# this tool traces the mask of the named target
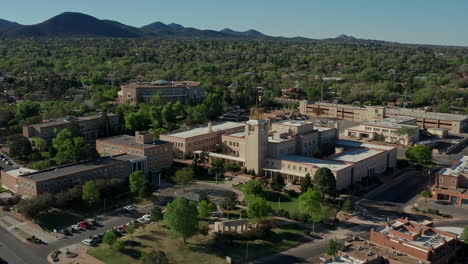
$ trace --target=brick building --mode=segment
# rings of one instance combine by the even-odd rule
[[[454,204],[463,205],[468,205],[468,156],[459,156],[454,162],[452,167],[448,168],[444,168],[437,172],[435,178],[435,185],[432,190],[433,199],[440,200],[448,201]]]
[[[96,140],[96,151],[102,156],[121,154],[130,154],[136,156],[147,158],[147,168],[149,172],[156,173],[163,168],[170,168],[173,161],[173,144],[169,142],[159,140],[155,140],[155,136],[154,133],[146,132],[140,132],[136,131],[134,136],[123,135],[101,139]]]
[[[91,116],[75,117],[71,116],[63,118],[26,126],[23,127],[23,136],[29,138],[38,137],[47,140],[53,139],[57,133],[70,126],[71,122],[76,122],[80,128],[80,132],[88,142],[94,142],[95,139],[99,137],[100,130],[105,128],[106,121],[103,119],[102,114],[89,115]],[[111,114],[107,114],[108,124],[108,128],[114,132],[121,131],[124,127],[119,118],[116,114],[109,113]]]
[[[1,171],[1,179],[3,186],[15,193],[27,198],[35,197],[39,194],[46,192],[57,192],[78,184],[83,185],[87,180],[100,179],[107,179],[116,178],[125,179],[133,172],[138,170],[142,171],[146,170],[146,157],[140,157],[127,154],[115,155],[117,156],[99,158],[94,160],[77,163],[39,171],[34,171],[27,169],[21,168],[4,171]]]
[[[397,219],[390,223],[386,223],[384,227],[376,229],[372,228],[370,234],[370,242],[416,258],[434,264],[438,264],[453,263],[462,249],[462,245],[458,239],[458,235],[450,232],[441,230],[434,227],[432,222],[428,221],[419,222],[411,221],[407,218],[403,219]]]
[[[174,81],[170,82],[168,81],[161,80],[153,82],[141,82],[126,84],[121,86],[121,89],[118,93],[118,99],[119,103],[124,103],[129,100],[133,104],[141,102],[148,103],[152,96],[158,93],[161,95],[163,102],[175,102],[179,101],[183,103],[187,103],[191,100],[200,101],[204,95],[204,91],[199,82],[189,81]]]

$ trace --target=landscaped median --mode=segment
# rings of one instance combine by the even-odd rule
[[[309,236],[304,234],[308,231],[295,224],[284,225],[271,229],[260,239],[251,239],[247,236],[242,238],[222,239],[211,234],[205,236],[201,235],[197,235],[191,238],[184,244],[182,240],[173,237],[169,234],[169,230],[161,224],[153,223],[143,228],[139,227],[133,235],[127,235],[118,239],[125,246],[121,247],[113,246],[113,249],[108,245],[104,244],[98,247],[89,249],[88,254],[105,263],[120,264],[135,263],[141,258],[142,254],[153,252],[163,252],[171,263],[226,263],[226,255],[236,262],[244,262],[247,254],[249,260],[281,252],[312,240]]]

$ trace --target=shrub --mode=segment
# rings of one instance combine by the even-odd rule
[[[285,209],[281,209],[277,211],[277,214],[281,217],[290,218],[290,214],[289,211],[283,210]]]
[[[59,260],[58,255],[62,253],[61,252],[60,250],[55,250],[52,254],[51,256],[54,262],[58,262]]]

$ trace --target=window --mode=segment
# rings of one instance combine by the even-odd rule
[[[456,180],[454,179],[452,179],[452,184],[456,184]]]
[[[443,178],[441,176],[439,179],[440,184],[441,183],[443,183]]]

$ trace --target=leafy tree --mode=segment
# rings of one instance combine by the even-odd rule
[[[427,200],[428,198],[432,198],[432,195],[430,191],[428,190],[424,190],[422,191],[421,191],[419,195],[424,198],[425,202],[425,210],[427,210]]]
[[[197,221],[198,212],[196,207],[194,204],[183,198],[178,197],[166,207],[166,211],[164,215],[164,220],[166,224],[170,229],[173,234],[178,237],[182,237],[184,244],[186,239],[198,233],[198,219]]]
[[[52,195],[49,193],[45,193],[39,195],[33,199],[28,199],[20,200],[20,201],[17,205],[18,209],[26,218],[30,219],[34,219],[42,213],[46,212],[52,207],[53,199]]]
[[[343,244],[338,240],[330,239],[332,240],[328,240],[327,247],[327,254],[331,256],[333,256],[337,254],[339,250],[341,250],[343,246]]]
[[[198,210],[198,215],[201,217],[208,217],[212,211],[213,212],[215,209],[215,205],[209,201],[203,200],[201,201],[200,201],[197,208]]]
[[[467,245],[468,245],[468,226],[465,226],[463,230],[461,235],[460,236],[460,240]]]
[[[126,226],[125,230],[127,230],[125,231],[129,233],[127,234],[131,234],[130,235],[133,239],[133,235],[135,232],[135,225],[133,224],[129,224],[131,225]]]
[[[141,188],[138,193],[139,197],[143,198],[147,198],[151,197],[155,190],[157,189],[156,186],[155,186],[147,180],[144,180],[143,184]]]
[[[285,184],[284,181],[283,177],[279,174],[275,173],[272,177],[270,181],[270,188],[275,191],[281,191],[284,187]]]
[[[29,118],[29,117],[38,116],[40,111],[40,104],[35,102],[29,101],[25,101],[18,103],[16,107],[16,111],[15,115],[18,120],[23,120]]]
[[[143,264],[169,264],[169,261],[167,257],[164,252],[160,251],[152,251],[148,253],[144,252],[141,256],[140,259],[140,263]]]
[[[342,210],[346,212],[351,212],[353,209],[352,201],[350,199],[346,199],[342,206]]]
[[[223,167],[224,165],[224,160],[219,158],[214,158],[212,161],[212,166],[219,167]]]
[[[209,233],[209,227],[208,223],[202,222],[201,222],[199,226],[199,228],[200,234],[201,234],[206,237]]]
[[[32,139],[31,137],[31,141],[32,141],[35,148],[40,151],[45,151],[47,145],[45,140],[41,138],[37,137],[33,137]]]
[[[245,184],[243,189],[246,194],[252,194],[256,196],[262,196],[264,192],[262,185],[259,181],[254,180],[250,180],[252,181],[249,181]]]
[[[131,192],[135,193],[139,193],[143,188],[143,186],[145,182],[145,177],[142,171],[136,171],[131,174],[130,173],[129,180],[130,188]]]
[[[49,168],[51,165],[49,160],[44,160],[42,161],[38,161],[31,164],[31,168],[35,170],[41,170]]]
[[[323,201],[325,194],[332,196],[336,194],[336,181],[335,177],[329,168],[320,168],[315,172],[313,180],[313,188],[321,193],[322,197],[322,201]]]
[[[145,111],[141,109],[137,112],[132,112],[126,115],[125,116],[125,126],[128,130],[133,131],[143,131],[148,129],[151,123],[151,120],[149,114]]]
[[[25,137],[20,137],[12,142],[10,145],[10,154],[14,157],[22,161],[29,161],[32,151],[32,149],[30,141]]]
[[[159,223],[159,221],[163,220],[164,216],[163,211],[162,213],[162,208],[158,206],[154,206],[151,211],[150,214],[151,220]]]
[[[300,188],[302,193],[306,192],[308,189],[312,187],[312,183],[311,178],[309,173],[307,173],[304,179],[301,183],[301,184]]]
[[[432,152],[430,148],[424,145],[416,145],[407,150],[406,155],[407,158],[414,162],[422,164],[426,164],[431,162],[432,160]]]
[[[100,201],[100,193],[99,189],[96,184],[95,181],[91,180],[86,182],[83,186],[82,193],[82,200],[86,202],[88,205],[93,207],[97,205]]]
[[[271,210],[270,206],[265,199],[260,197],[256,197],[254,200],[249,203],[247,209],[247,213],[248,217],[255,220],[259,220],[261,218],[266,217]]]
[[[312,221],[316,223],[321,221],[326,218],[330,217],[334,211],[330,207],[322,205],[322,200],[321,195],[318,191],[314,191],[310,189],[308,191],[299,196],[298,201],[299,209],[300,213],[307,215]]]
[[[65,130],[60,131],[52,141],[53,145],[57,152],[55,157],[56,161],[60,164],[66,163],[75,162],[89,158],[89,153],[88,151],[90,147],[85,142],[84,138],[80,137],[73,137],[71,131],[67,129],[63,129]]]
[[[112,250],[112,246],[117,242],[117,235],[113,232],[106,232],[103,237],[103,242],[109,246]]]
[[[235,208],[238,202],[237,196],[236,194],[232,192],[233,193],[229,193],[229,195],[224,198],[220,204],[220,206],[224,209],[230,210]]]
[[[236,164],[238,163],[233,162],[229,162],[224,165],[224,169],[227,171],[237,172],[238,171],[241,169],[240,165]]]
[[[188,168],[184,168],[177,170],[173,178],[174,182],[179,185],[181,185],[185,190],[185,187],[193,182],[193,173],[192,169]]]
[[[120,252],[124,252],[125,248],[125,241],[116,241],[114,248],[116,251]]]

